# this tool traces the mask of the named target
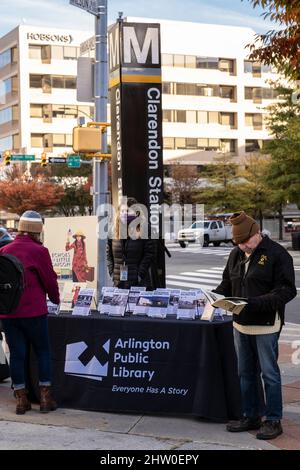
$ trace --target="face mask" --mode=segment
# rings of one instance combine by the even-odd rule
[[[129,224],[136,219],[136,215],[132,214],[127,214],[127,224]]]

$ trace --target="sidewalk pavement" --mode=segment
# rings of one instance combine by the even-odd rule
[[[288,344],[280,344],[280,365],[282,373],[284,404],[283,435],[271,441],[261,441],[256,439],[255,432],[235,433],[226,432],[225,424],[208,422],[194,417],[162,415],[143,415],[124,413],[89,412],[62,408],[47,414],[40,414],[38,405],[33,404],[33,409],[24,415],[15,415],[15,400],[12,395],[9,379],[0,384],[0,419],[1,431],[0,450],[8,449],[73,450],[161,450],[183,451],[216,450],[278,450],[282,449],[295,450],[300,450],[300,344],[297,351]]]

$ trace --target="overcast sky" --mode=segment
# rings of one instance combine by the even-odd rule
[[[258,34],[273,28],[274,24],[264,20],[260,15],[262,11],[258,9],[253,9],[249,1],[233,0],[108,0],[108,9],[109,23],[114,23],[120,11],[126,16],[136,16],[153,18],[189,21],[252,27]],[[0,0],[0,36],[1,36],[20,24],[60,27],[94,31],[94,17],[80,9],[69,4],[69,0]]]

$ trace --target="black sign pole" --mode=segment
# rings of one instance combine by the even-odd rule
[[[111,113],[112,148],[112,173],[113,203],[116,209],[122,196],[134,197],[148,208],[149,231],[151,238],[156,239],[157,251],[157,257],[152,274],[154,287],[165,287],[165,252],[162,227],[162,217],[160,208],[163,201],[163,167],[162,144],[162,101],[160,35],[160,24],[128,23],[120,21],[111,29],[109,37],[110,69]]]

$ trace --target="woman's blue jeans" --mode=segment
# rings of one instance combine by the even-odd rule
[[[26,357],[28,344],[31,344],[36,355],[38,363],[39,375],[39,385],[51,385],[51,363],[49,342],[48,329],[48,324],[47,315],[42,316],[27,318],[7,318],[2,320],[4,330],[10,353],[10,369],[11,377],[15,390],[25,388],[25,377]]]
[[[265,415],[267,420],[274,421],[282,419],[282,395],[280,370],[277,362],[278,358],[278,333],[257,335],[249,335],[241,333],[234,328],[234,339],[238,362],[238,372],[240,380],[241,393],[242,397],[242,405],[243,415],[250,418],[255,418],[259,416]],[[265,396],[265,409],[263,413],[261,404],[262,400],[260,377],[260,373],[263,379]]]

